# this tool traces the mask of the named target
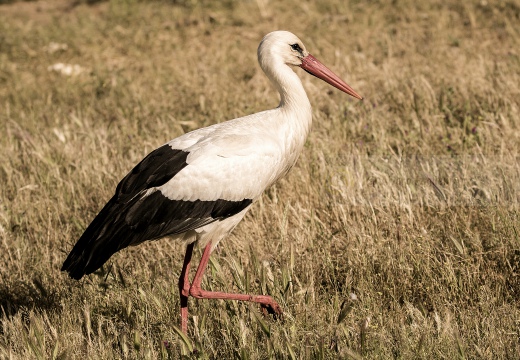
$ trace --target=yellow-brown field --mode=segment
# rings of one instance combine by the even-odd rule
[[[0,4],[0,359],[154,359],[158,358],[275,359],[518,359],[520,349],[520,1],[341,1],[198,0],[101,2],[58,0]],[[190,329],[187,339],[179,335],[178,281],[185,245],[164,239],[119,252],[101,270],[77,283],[60,272],[61,264],[84,229],[111,196],[119,180],[149,151],[186,131],[277,106],[278,96],[256,63],[256,48],[264,34],[277,29],[291,30],[303,40],[309,51],[342,77],[366,99],[360,103],[298,69],[313,105],[314,127],[298,163],[287,178],[271,188],[214,254],[204,284],[209,289],[272,294],[286,312],[284,322],[261,317],[258,307],[245,303],[190,299]],[[69,76],[48,69],[56,63],[79,65],[79,74]]]

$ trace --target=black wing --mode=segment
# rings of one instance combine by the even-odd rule
[[[180,234],[237,214],[252,203],[251,198],[240,201],[229,201],[225,200],[207,201],[198,200],[194,201],[171,200],[158,191],[147,194],[147,190],[163,185],[171,179],[187,165],[186,160],[188,153],[181,150],[175,150],[166,144],[147,155],[118,185],[115,194],[87,228],[74,247],[62,266],[62,271],[67,271],[72,278],[77,279],[98,269],[116,252],[130,245],[136,245],[144,241],[156,239],[169,235]]]

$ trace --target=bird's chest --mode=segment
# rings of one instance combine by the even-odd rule
[[[277,180],[285,176],[289,171],[293,167],[297,161],[303,149],[308,133],[308,129],[298,129],[301,130],[296,132],[292,129],[287,130],[283,139],[283,144],[282,148],[283,153],[281,157],[282,161],[277,179]]]

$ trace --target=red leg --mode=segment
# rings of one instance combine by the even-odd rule
[[[181,319],[181,327],[182,331],[186,334],[187,333],[188,315],[188,298],[190,289],[189,276],[189,271],[192,254],[194,246],[194,242],[187,245],[183,266],[180,276],[178,285],[179,289],[180,297]]]
[[[263,295],[233,294],[235,293],[215,292],[202,290],[200,284],[201,286],[202,277],[207,266],[211,252],[211,242],[205,248],[194,279],[189,290],[189,295],[201,299],[220,299],[231,300],[248,301],[258,303],[271,314],[281,315],[282,311],[280,307],[271,296]]]

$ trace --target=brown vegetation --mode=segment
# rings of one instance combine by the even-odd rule
[[[461,358],[516,359],[520,353],[520,156],[520,5],[518,1],[294,1],[166,1],[142,2],[117,0],[92,4],[81,1],[13,3],[0,8],[0,359],[137,358],[252,358],[355,358]],[[314,128],[298,164],[285,180],[270,189],[213,257],[205,284],[208,289],[244,290],[273,295],[286,311],[283,323],[262,317],[257,307],[235,302],[191,300],[190,339],[180,337],[177,283],[185,245],[164,239],[119,252],[102,270],[77,283],[58,270],[74,242],[112,194],[119,179],[149,151],[186,131],[276,106],[278,97],[256,63],[256,48],[263,35],[275,29],[287,29],[300,36],[309,50],[367,98],[359,103],[300,71],[314,110]],[[79,65],[78,75],[67,76],[47,69],[55,63]]]

